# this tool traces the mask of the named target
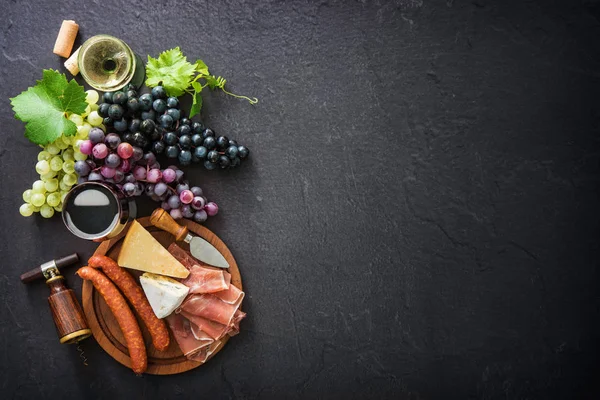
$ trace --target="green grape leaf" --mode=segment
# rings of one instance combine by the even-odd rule
[[[201,60],[197,60],[195,66],[195,70],[201,75],[209,75],[209,73],[208,66]]]
[[[221,76],[217,77],[213,76],[215,75],[211,75],[205,77],[207,83],[210,89],[214,90],[216,88],[223,89],[226,82],[226,79],[222,78]]]
[[[193,96],[193,100],[192,105],[190,109],[190,113],[189,117],[191,118],[196,115],[200,113],[202,106],[203,100],[201,95],[202,87],[198,82],[194,82],[193,81],[192,86],[194,90]]]
[[[148,61],[146,67],[146,85],[150,87],[154,87],[162,84],[169,96],[179,97],[185,93],[185,91],[189,86],[192,80],[196,67],[187,61],[187,59],[178,47],[165,51],[159,55],[158,59],[148,56]]]
[[[66,76],[56,71],[50,69],[44,70],[42,80],[37,81],[36,85],[23,92],[10,100],[16,118],[26,123],[25,136],[33,143],[43,145],[53,142],[62,135],[71,136],[76,135],[77,129],[76,124],[66,118],[66,113],[83,114],[87,106],[86,95],[83,87],[77,84],[75,80],[67,81]]]

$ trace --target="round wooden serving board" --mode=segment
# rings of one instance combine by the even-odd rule
[[[84,281],[82,293],[83,308],[94,337],[102,348],[117,361],[130,368],[131,364],[124,338],[116,320],[103,299],[94,288],[90,281]],[[144,337],[148,356],[148,366],[146,374],[165,375],[180,373],[198,367],[202,363],[191,361],[184,357],[172,335],[168,349],[163,352],[158,351],[153,347],[150,336],[142,321],[138,317],[138,321]],[[231,283],[242,290],[241,276],[235,260],[226,245],[213,233],[205,227],[183,218],[177,222],[187,226],[190,232],[203,238],[217,248],[226,259],[230,266],[228,271],[231,275]],[[115,238],[102,242],[93,255],[105,255],[117,260],[127,229]],[[151,225],[149,216],[136,220],[144,227],[166,248],[174,241],[174,236]],[[229,337],[222,338],[222,343],[211,356],[211,357],[221,350]],[[189,245],[183,242],[177,242],[181,247],[189,251]],[[139,271],[128,270],[137,278],[143,273]]]

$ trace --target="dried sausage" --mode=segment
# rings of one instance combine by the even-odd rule
[[[120,288],[122,292],[140,316],[151,335],[154,347],[160,351],[164,351],[168,348],[170,339],[166,324],[164,321],[156,317],[142,289],[137,283],[131,274],[121,267],[111,258],[104,256],[93,256],[88,261],[89,266],[95,268],[101,268],[106,275]]]
[[[104,299],[116,319],[125,338],[131,361],[132,370],[138,375],[143,373],[147,367],[147,357],[146,350],[142,334],[140,328],[134,315],[127,303],[115,285],[101,272],[95,269],[88,267],[82,267],[76,273],[83,279],[90,280],[96,289]]]

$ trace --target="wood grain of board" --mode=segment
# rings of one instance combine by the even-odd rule
[[[104,300],[94,288],[90,281],[83,281],[82,298],[83,307],[88,323],[97,342],[109,355],[122,364],[130,368],[130,360],[124,338],[118,324]],[[148,353],[148,367],[146,374],[165,375],[181,373],[202,365],[202,363],[188,360],[181,352],[171,333],[171,342],[168,349],[163,352],[158,351],[153,347],[149,333],[137,315]],[[226,245],[212,232],[206,228],[189,220],[178,220],[180,224],[187,226],[190,232],[203,238],[217,248],[230,264],[231,283],[242,291],[241,276],[236,262]],[[102,242],[93,255],[106,255],[116,260],[124,239],[127,229],[115,238]],[[143,226],[166,248],[175,241],[173,236],[151,225],[148,217],[136,220]],[[208,360],[221,350],[230,337],[226,336],[221,344]],[[127,270],[138,279],[142,272],[133,270]],[[189,245],[182,242],[177,243],[183,248],[189,251]]]

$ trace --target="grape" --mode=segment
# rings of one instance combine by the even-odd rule
[[[207,156],[207,160],[211,162],[216,163],[219,159],[219,154],[217,151],[213,150],[212,150],[208,152]]]
[[[166,129],[170,129],[172,128],[174,124],[174,120],[173,119],[170,115],[164,114],[159,117],[159,122],[162,128]],[[156,100],[159,101],[163,101],[161,100]]]
[[[112,104],[113,100],[112,99],[113,97],[113,93],[111,92],[105,92],[103,95],[103,101],[106,103]]]
[[[146,164],[147,165],[151,165],[155,163],[156,161],[156,157],[152,152],[148,152],[144,154],[144,160]]]
[[[191,125],[191,120],[185,117],[181,119],[180,123],[183,125],[189,125],[187,126]]]
[[[59,186],[59,182],[58,179],[51,179],[45,182],[44,181],[44,186],[47,192],[55,192],[57,191]]]
[[[105,162],[104,162],[106,166],[112,168],[116,168],[120,165],[121,161],[121,158],[117,155],[119,154],[111,153],[106,157]]]
[[[157,86],[151,89],[151,96],[157,99],[164,99],[167,97],[165,89],[164,90],[163,86]]]
[[[103,120],[103,124],[106,126],[112,126],[114,121],[109,117],[105,117]]]
[[[33,192],[31,189],[28,189],[24,191],[22,196],[23,200],[27,203],[30,203]]]
[[[177,134],[176,134],[173,132],[166,132],[164,135],[164,140],[165,144],[170,145],[170,146],[174,145],[179,142],[177,141],[179,140]]]
[[[148,141],[141,132],[136,132],[133,136],[133,141],[135,145],[140,147],[141,148],[147,147]]]
[[[201,134],[205,129],[204,125],[200,122],[194,122],[193,124],[192,122],[191,128],[194,134]],[[212,132],[211,130],[210,132]],[[213,135],[214,137],[214,134]]]
[[[125,159],[129,159],[133,154],[134,150],[132,146],[128,143],[122,143],[118,145],[117,149],[117,153],[121,158]]]
[[[35,168],[37,173],[41,175],[45,174],[49,172],[50,172],[50,166],[48,162],[49,161],[43,160],[37,162]]]
[[[116,131],[120,132],[124,132],[128,129],[127,124],[127,120],[124,118],[119,119],[121,120],[117,120],[113,122],[113,126]]]
[[[188,126],[190,125],[180,125],[176,131],[177,136],[188,135],[192,134],[192,129]],[[202,138],[201,138],[202,140],[204,139]]]
[[[45,185],[45,183],[41,180],[36,180],[32,185],[32,192],[35,193],[42,193],[42,194],[46,192]]]
[[[184,172],[178,169],[178,170],[174,171],[176,172],[176,180],[179,181],[181,180],[184,174]]]
[[[182,150],[180,153],[178,158],[181,165],[189,165],[192,159],[192,153],[188,150]]]
[[[136,196],[138,196],[142,194],[144,190],[144,189],[143,185],[139,182],[137,182],[135,183],[136,187],[134,194]]]
[[[126,173],[131,169],[131,165],[128,159],[123,160],[122,158],[121,163],[118,168],[119,171]]]
[[[140,131],[144,133],[149,134],[153,132],[156,127],[156,126],[155,122],[151,119],[145,119],[141,122],[140,127]]]
[[[238,144],[235,140],[234,140],[229,140],[229,146],[236,146],[237,148]]]
[[[181,194],[184,190],[189,190],[189,185],[185,183],[181,183],[176,186],[176,188],[177,194]]]
[[[167,202],[165,201],[164,200],[161,204],[161,208],[165,210],[166,211],[170,211],[171,209],[171,208]]]
[[[152,147],[152,151],[156,154],[162,154],[164,151],[166,146],[165,146],[164,142],[160,141],[155,141]]]
[[[190,189],[194,195],[195,196],[202,196],[203,192],[203,191],[200,187],[196,186],[194,186],[190,188]]]
[[[190,149],[192,144],[192,140],[189,135],[183,135],[179,137],[179,144],[182,150],[183,149]]]
[[[61,201],[61,194],[58,192],[53,192],[55,193],[51,193],[47,196],[46,201],[47,204],[52,207],[55,207],[59,205]]]
[[[188,189],[189,190],[183,190],[180,194],[180,199],[182,203],[186,204],[190,204],[194,198],[194,194]]]
[[[94,144],[102,143],[105,139],[105,135],[102,129],[95,127],[90,130],[89,135],[89,140]]]
[[[91,155],[92,154],[93,144],[91,140],[85,140],[80,144],[79,149],[79,151],[83,154],[87,155]]]
[[[46,146],[45,150],[52,155],[57,155],[60,151],[60,150],[56,144],[50,144]]]
[[[179,154],[179,148],[176,146],[167,146],[165,150],[165,153],[168,158],[177,158]]]
[[[162,172],[159,170],[161,169],[150,169],[147,174],[147,176],[146,178],[148,182],[154,183],[159,182],[162,178]]]
[[[225,136],[219,136],[216,141],[217,149],[221,151],[225,150],[228,147],[229,143],[229,139]]]
[[[162,114],[166,111],[167,107],[166,102],[163,100],[159,98],[158,99],[154,101],[152,107],[157,113]]]
[[[173,182],[176,180],[177,176],[176,172],[172,169],[170,168],[166,168],[168,169],[163,170],[162,174],[162,178],[164,182],[169,183]]]
[[[154,184],[148,184],[145,186],[145,190],[144,190],[147,196],[153,196],[154,194]]]
[[[105,143],[109,149],[114,150],[116,150],[120,144],[121,140],[118,134],[113,133],[109,133],[105,138]]]
[[[138,99],[134,97],[132,97],[128,99],[127,103],[127,107],[129,111],[129,112],[133,113],[137,112],[140,108],[140,104]]]
[[[40,161],[45,160],[47,161],[51,159],[52,158],[52,154],[45,150],[43,150],[38,153],[38,155],[37,160]]]
[[[75,125],[79,126],[83,124],[83,119],[80,115],[76,114],[71,114],[68,119],[74,123],[75,123]]]
[[[85,108],[84,113],[80,114],[84,117],[87,116],[92,112],[91,107],[90,105],[89,105]]]
[[[85,139],[87,138],[92,127],[91,126],[89,123],[85,123],[82,125],[77,127],[77,133],[76,135],[77,139]]]
[[[140,114],[142,120],[146,120],[146,119],[150,120],[154,120],[156,117],[154,110],[150,109],[150,110],[142,112],[141,115]]]
[[[205,207],[205,210],[209,216],[213,216],[217,214],[218,212],[218,208],[217,204],[213,202],[209,202]]]
[[[125,105],[128,99],[127,98],[126,94],[121,91],[117,91],[113,93],[112,100],[115,105]]]
[[[70,160],[68,160],[63,162],[63,166],[62,169],[65,173],[70,174],[74,173],[74,161]]]
[[[45,204],[40,207],[40,215],[44,218],[51,218],[54,214],[54,208],[47,204]]]
[[[217,164],[212,162],[208,160],[207,159],[204,163],[204,167],[208,170],[213,170],[217,168]]]
[[[59,186],[61,187],[61,190],[65,190],[62,186],[63,182],[65,185],[65,186],[69,186],[69,187],[73,185],[77,182],[77,176],[74,174],[65,174]],[[67,190],[71,188],[66,188]]]
[[[238,154],[240,159],[244,159],[248,157],[249,153],[249,149],[244,146],[238,146]]]
[[[203,145],[207,150],[211,150],[215,148],[216,146],[216,140],[212,137],[209,136],[204,139]]]
[[[140,110],[144,111],[148,111],[152,108],[152,104],[153,100],[151,94],[144,94],[139,97],[139,104]]]
[[[104,159],[108,154],[108,150],[107,146],[103,143],[98,143],[93,147],[92,152],[93,156],[97,159]]]
[[[110,167],[105,165],[101,167],[101,175],[105,177],[106,178],[112,178],[114,177],[116,173],[116,169]]]
[[[32,194],[31,199],[31,203],[33,206],[40,207],[45,203],[46,199],[44,194],[36,192]]]
[[[132,157],[134,161],[138,161],[143,158],[144,154],[142,149],[138,147],[134,146],[133,148],[133,152]]]
[[[194,216],[195,210],[190,207],[192,206],[188,205],[183,205],[180,209],[184,218],[191,218]]]
[[[86,93],[86,102],[89,104],[93,104],[97,103],[99,99],[99,95],[97,91],[93,90],[87,90]]]
[[[203,209],[206,204],[204,199],[202,196],[198,195],[196,195],[193,199],[191,203],[191,205],[195,210],[199,210]]]
[[[198,147],[202,146],[204,140],[200,134],[195,134],[191,136],[191,143],[194,147]]]
[[[174,123],[180,119],[181,114],[179,109],[171,108],[172,109],[168,109],[165,114],[166,116],[170,116],[172,118],[173,122]]]
[[[100,173],[93,171],[89,173],[88,177],[88,181],[102,181],[103,179],[102,175]]]
[[[119,120],[123,117],[124,111],[122,106],[118,104],[114,104],[109,107],[108,112],[108,117],[115,121]]]
[[[166,184],[162,182],[158,182],[154,187],[154,192],[157,196],[161,196],[167,192],[168,188],[167,184]]]
[[[134,132],[139,131],[141,123],[141,120],[136,118],[137,119],[132,119],[129,125],[128,129],[130,132]]]
[[[132,173],[127,173],[126,175],[125,173],[124,181],[128,183],[136,183],[136,180]]]
[[[27,217],[32,215],[34,211],[34,206],[30,204],[26,203],[24,204],[22,204],[19,209],[19,212],[22,216]]]
[[[97,110],[99,115],[104,118],[108,117],[108,112],[110,105],[111,104],[105,103],[101,103],[99,106],[98,110]]]
[[[234,168],[240,165],[241,161],[239,157],[235,157],[235,158],[231,160],[231,167]]]
[[[179,208],[175,208],[170,210],[170,214],[171,216],[174,220],[178,220],[182,218],[183,216],[181,211]]]
[[[61,197],[61,202],[64,203],[66,197],[69,192],[67,191],[62,191],[61,193],[60,191]]]
[[[161,131],[159,128],[155,128],[153,132],[149,135],[149,139],[154,142],[160,140],[162,136]]]
[[[58,173],[57,171],[52,171],[51,169],[51,171],[45,174],[41,175],[40,174],[40,178],[44,181],[46,181],[55,177]]]
[[[173,209],[176,209],[180,207],[181,203],[180,199],[178,195],[171,195],[168,199],[167,201],[169,206]]]
[[[200,210],[195,212],[193,218],[195,222],[201,223],[206,221],[207,219],[207,214],[205,210]]]
[[[134,176],[136,180],[145,180],[146,178],[147,173],[146,168],[145,168],[142,166],[138,166],[134,168],[133,172],[133,176]]]
[[[74,154],[74,158],[77,162],[78,161],[86,160],[88,156],[78,151],[75,151]]]
[[[238,156],[238,147],[234,146],[229,146],[225,152],[228,158],[233,159]]]
[[[202,160],[206,158],[208,153],[207,149],[203,146],[199,146],[194,149],[194,151],[193,155],[199,159]]]
[[[170,108],[174,108],[178,107],[179,103],[178,99],[175,97],[169,97],[166,102],[167,106]]]
[[[230,159],[226,156],[223,155],[219,157],[219,167],[222,169],[228,168],[230,165],[231,164]]]
[[[63,161],[74,161],[74,150],[71,148],[66,150],[62,152]]]
[[[124,193],[128,196],[132,196],[135,194],[136,186],[134,183],[128,182],[123,185],[123,189]]]
[[[88,178],[84,176],[79,176],[77,180],[77,184],[81,184],[87,182],[88,180]]]
[[[99,115],[97,111],[91,111],[87,117],[87,122],[91,125],[96,127],[102,124],[103,120],[103,118]],[[109,110],[110,112],[110,107]]]

